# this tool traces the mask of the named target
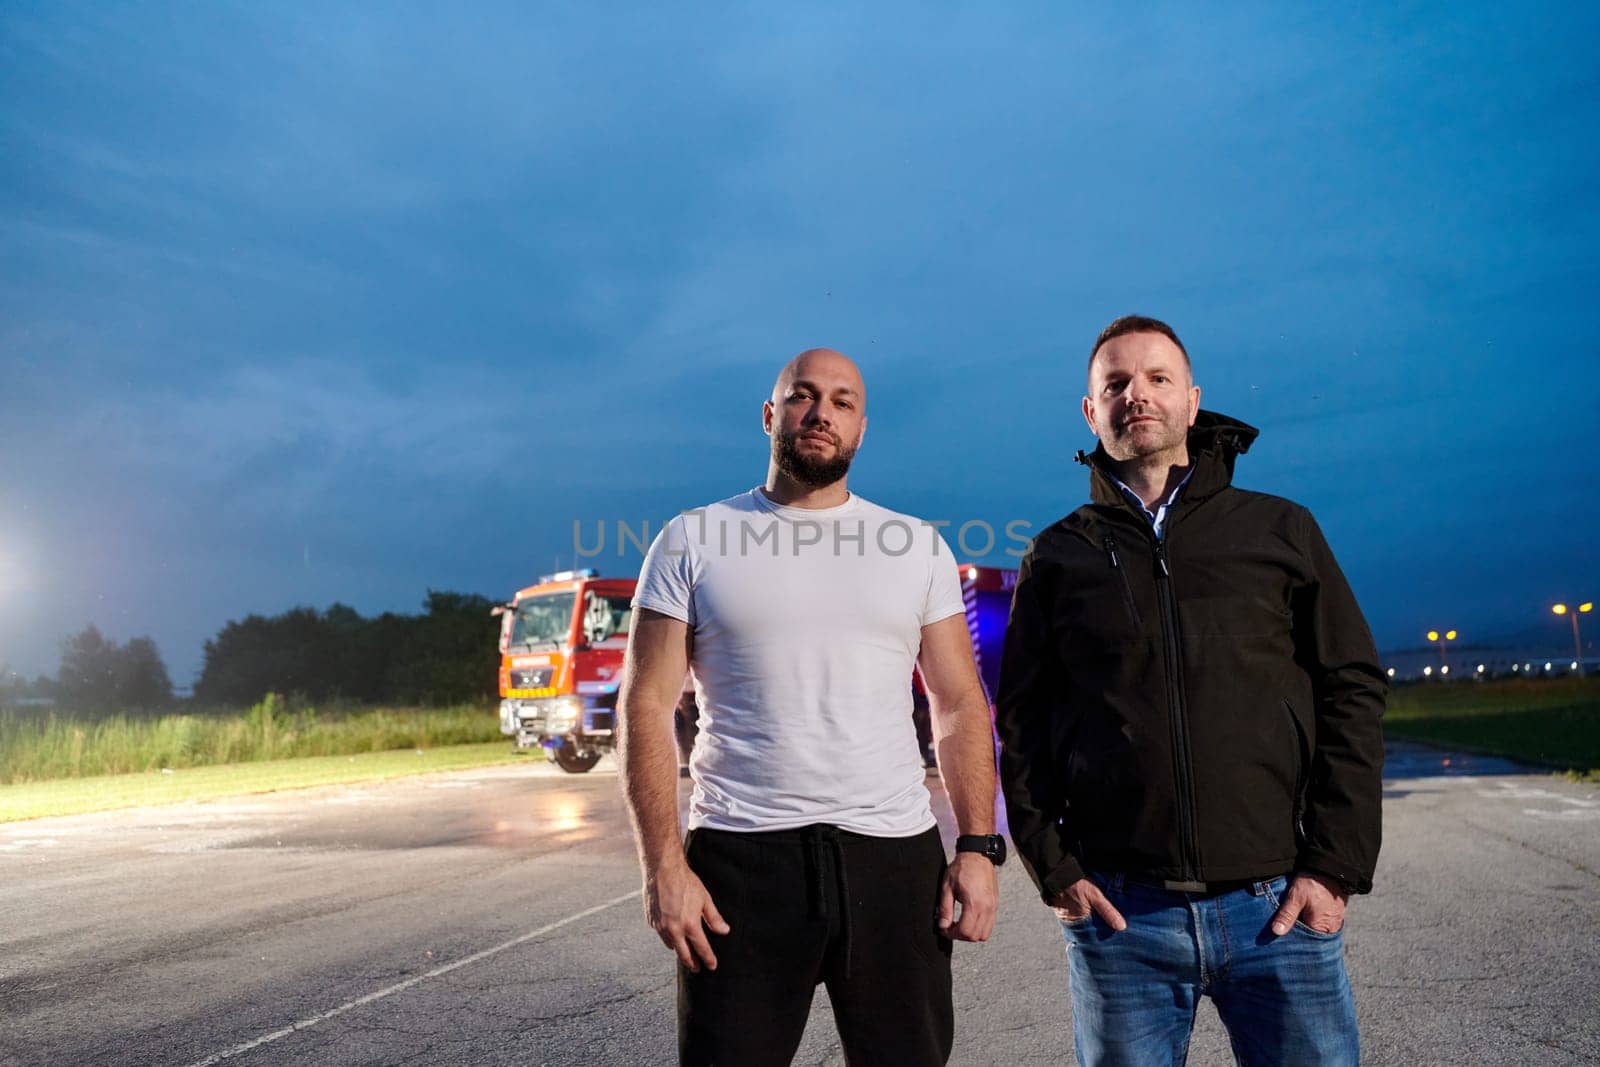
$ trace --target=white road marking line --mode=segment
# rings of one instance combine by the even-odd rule
[[[318,1024],[356,1008],[405,990],[423,981],[434,978],[479,961],[640,896],[643,890],[636,890],[521,935],[508,941],[431,970],[299,1021],[281,1029],[215,1054],[188,1066],[208,1067]]]
[[[1501,782],[1498,790],[1478,790],[1480,796],[1492,799],[1508,799],[1553,801],[1576,807],[1589,809],[1600,808],[1600,800],[1580,799],[1549,790],[1518,785],[1513,783]]]
[[[59,846],[60,842],[53,838],[18,838],[13,841],[0,845],[0,851],[19,851],[25,848],[47,848]]]
[[[1600,820],[1600,811],[1581,809],[1571,809],[1556,811],[1537,809],[1524,809],[1523,814],[1535,817],[1568,821],[1581,820]]]

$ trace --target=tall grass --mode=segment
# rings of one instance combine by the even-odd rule
[[[295,708],[274,694],[245,712],[222,715],[179,714],[147,719],[119,716],[91,719],[0,710],[0,784],[5,784],[313,756],[341,755],[409,748],[428,748],[497,740],[500,736],[496,714],[480,705],[437,709],[335,709]]]

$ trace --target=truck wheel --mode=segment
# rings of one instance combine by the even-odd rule
[[[554,761],[566,772],[576,774],[588,772],[597,764],[601,757],[601,753],[597,751],[580,752],[569,742],[554,750]]]

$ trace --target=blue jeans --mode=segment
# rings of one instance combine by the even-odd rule
[[[1093,874],[1093,879],[1128,922],[1127,930],[1115,933],[1097,915],[1061,925],[1067,945],[1077,1057],[1086,1066],[1184,1064],[1200,996],[1211,996],[1240,1065],[1352,1065],[1359,1062],[1357,1023],[1352,995],[1344,964],[1342,933],[1323,934],[1296,923],[1289,933],[1276,938],[1267,927],[1287,887],[1282,877],[1209,898],[1125,881],[1120,875]]]

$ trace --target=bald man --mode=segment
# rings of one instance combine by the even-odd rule
[[[943,1064],[953,1039],[950,967],[952,940],[987,940],[994,922],[1003,840],[994,835],[995,766],[988,705],[975,669],[954,558],[935,527],[870,503],[846,489],[848,470],[866,429],[866,388],[856,364],[832,349],[812,349],[785,365],[761,411],[771,453],[764,485],[676,518],[651,545],[640,576],[620,707],[623,783],[640,847],[647,920],[678,960],[680,1062],[687,1064],[787,1064],[800,1043],[815,987],[825,983],[849,1063]],[[949,864],[933,816],[911,713],[910,675],[918,666],[931,701],[938,763],[961,833]],[[688,839],[680,838],[672,712],[685,670],[692,672],[702,718],[692,758]]]

